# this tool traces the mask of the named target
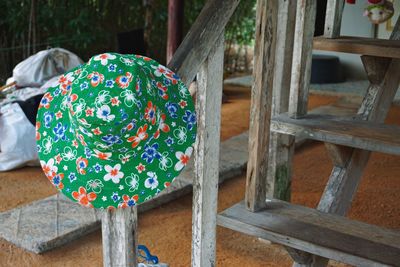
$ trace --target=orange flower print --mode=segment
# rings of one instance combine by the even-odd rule
[[[41,124],[38,120],[36,123],[36,140],[40,140],[41,138],[41,133],[40,135],[39,131]]]
[[[165,133],[166,133],[170,131],[170,127],[165,123],[166,117],[166,115],[165,114],[161,114],[157,131],[153,135],[155,139],[159,139],[158,138],[160,134],[160,130],[161,131]]]
[[[65,187],[64,186],[62,182],[63,178],[64,178],[64,174],[60,173],[60,174],[53,172],[51,176],[48,176],[48,178],[50,181],[57,189],[61,190]]]
[[[90,73],[87,77],[91,80],[90,82],[93,87],[97,87],[99,83],[102,83],[104,79],[104,75],[99,73],[100,72],[94,72]]]
[[[93,206],[90,202],[94,201],[95,200],[97,196],[96,193],[93,192],[87,193],[85,188],[81,186],[80,188],[79,186],[78,192],[74,191],[73,193],[72,191],[72,197],[81,205],[85,207],[89,207],[93,208]]]
[[[152,125],[154,125],[156,121],[156,106],[150,101],[148,101],[148,104],[145,110],[145,114],[144,117],[147,121],[151,122]]]
[[[125,208],[135,206],[139,198],[138,195],[135,195],[130,198],[128,195],[123,195],[122,199],[124,200],[117,206],[120,208]]]
[[[134,148],[138,146],[140,142],[148,138],[148,134],[146,133],[148,125],[146,123],[144,126],[140,127],[139,128],[136,135],[128,138],[127,140],[128,142],[132,142],[132,147]]]
[[[87,168],[88,164],[88,160],[85,158],[80,157],[76,160],[76,164],[77,170],[80,174],[86,174],[86,170],[85,169]]]
[[[127,88],[132,80],[133,78],[132,74],[130,72],[126,72],[126,74],[124,75],[119,76],[116,78],[116,82],[119,87],[123,89]]]
[[[95,149],[94,150],[95,154],[94,156],[102,160],[108,160],[112,155],[112,153],[110,152],[102,152]]]

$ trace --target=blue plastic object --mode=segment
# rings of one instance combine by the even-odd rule
[[[159,263],[158,257],[153,255],[151,255],[149,250],[146,246],[142,245],[138,245],[138,258],[145,261],[144,263],[150,263],[155,264]]]

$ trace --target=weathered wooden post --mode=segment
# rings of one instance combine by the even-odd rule
[[[137,264],[137,206],[122,209],[106,210],[102,211],[102,217],[101,219],[102,227],[103,263],[104,267],[136,266]]]
[[[198,76],[198,90],[196,96],[196,107],[198,119],[198,130],[195,148],[195,172],[193,184],[193,206],[192,210],[193,214],[192,225],[192,266],[215,266],[215,260],[216,226],[217,202],[219,169],[220,126],[222,93],[223,75],[224,39],[224,32],[222,32],[206,60],[201,67]]]

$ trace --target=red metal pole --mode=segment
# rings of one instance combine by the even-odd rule
[[[167,49],[167,63],[170,61],[173,55],[180,44],[182,40],[183,30],[184,6],[184,0],[169,0],[168,5],[168,26]]]

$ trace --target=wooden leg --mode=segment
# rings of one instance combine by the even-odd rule
[[[274,116],[288,111],[288,107],[290,88],[290,79],[292,63],[294,31],[295,25],[296,5],[295,1],[279,1],[278,8],[278,16],[276,54],[276,58],[280,59],[275,62],[275,69],[273,85],[272,112],[272,116]],[[292,136],[270,132],[270,144],[268,165],[266,197],[290,201],[290,190],[292,166],[292,160],[294,153],[295,138]]]
[[[137,262],[137,209],[136,206],[129,208],[103,211],[102,216],[102,234],[103,256],[103,266],[106,267],[132,266],[136,266]]]
[[[278,16],[278,0],[267,1],[265,0],[257,0],[256,35],[254,59],[254,68],[253,72],[254,82],[252,90],[250,118],[249,139],[249,158],[247,167],[246,184],[246,193],[245,198],[246,208],[252,211],[255,211],[265,207],[266,193],[266,184],[269,141],[269,135],[271,112],[272,91],[273,85],[276,39],[276,31]]]
[[[340,36],[340,32],[342,16],[344,5],[345,0],[328,0],[327,3],[326,13],[325,20],[324,36],[328,38],[336,38]]]
[[[195,148],[195,174],[193,184],[193,200],[192,241],[192,266],[201,267],[215,266],[216,226],[217,204],[219,169],[220,126],[223,77],[224,37],[224,33],[222,33],[208,57],[202,66],[198,75],[198,90],[196,94],[196,105],[198,121],[198,130]]]

